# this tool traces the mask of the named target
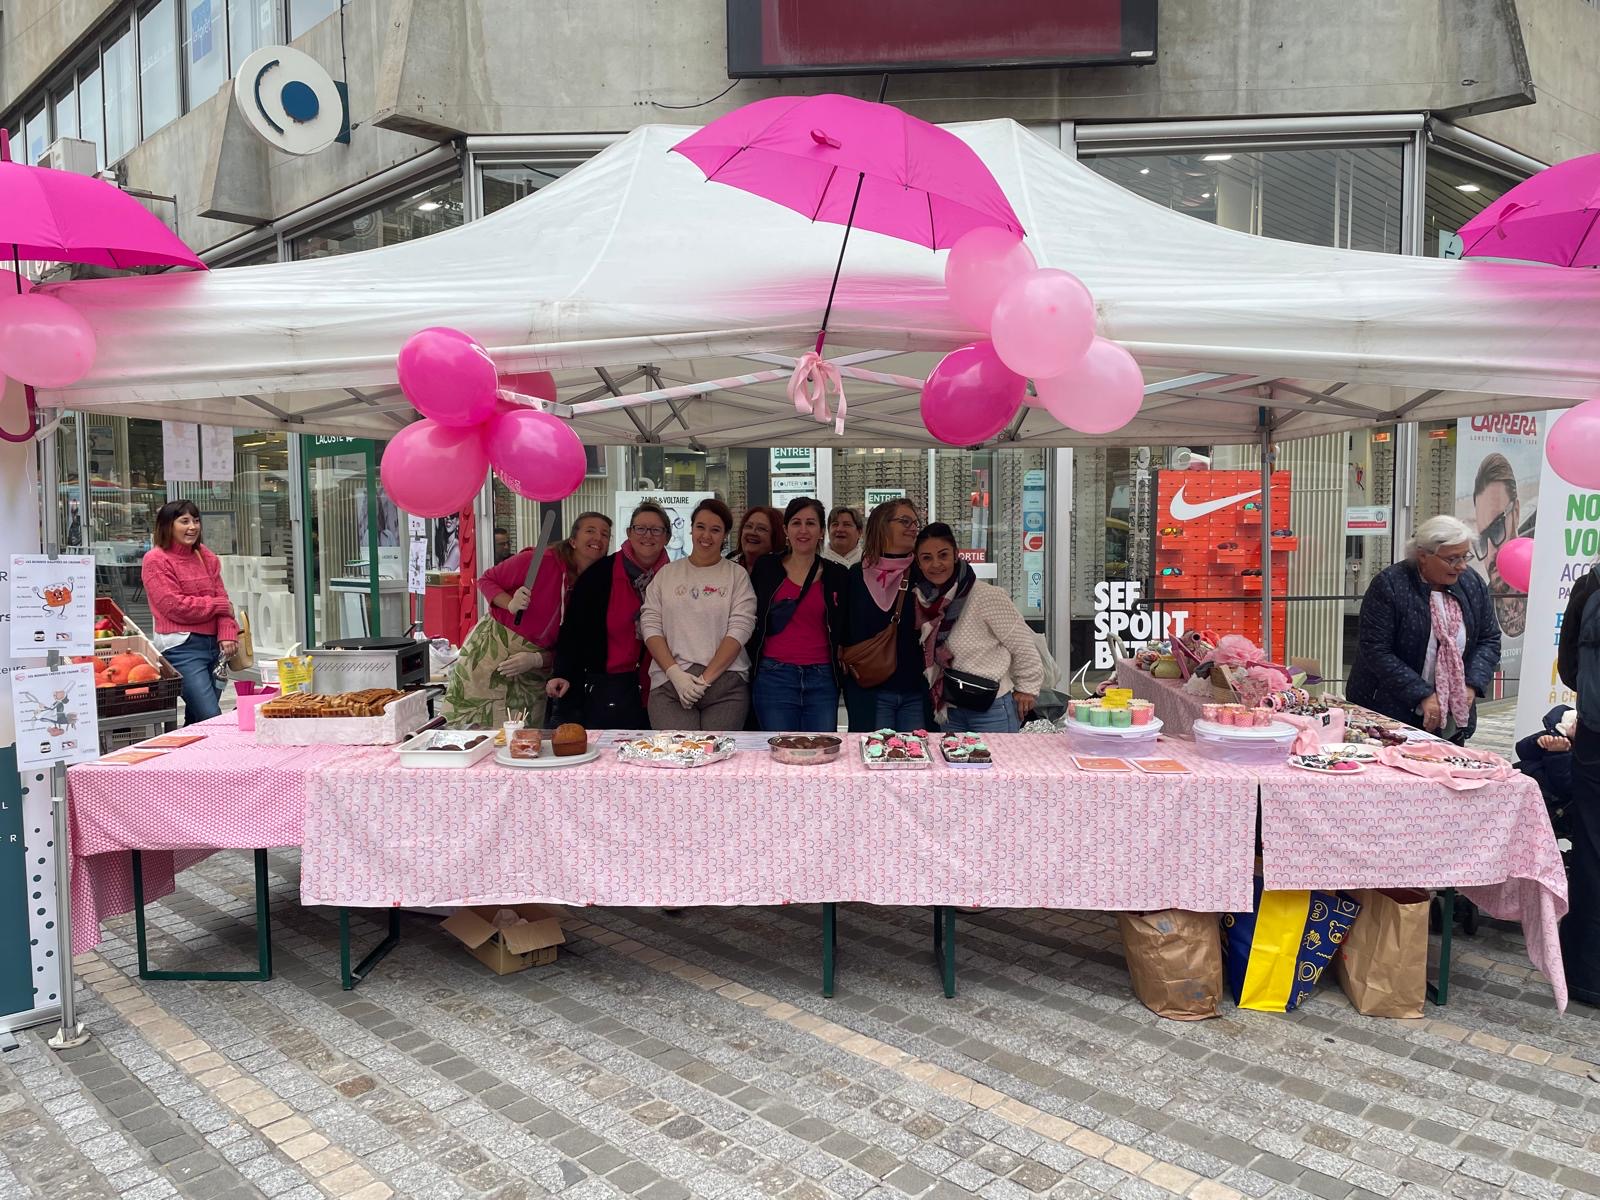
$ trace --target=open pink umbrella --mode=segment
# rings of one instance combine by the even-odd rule
[[[1542,262],[1563,266],[1591,267],[1600,265],[1600,234],[1596,227],[1600,214],[1600,154],[1592,154],[1558,163],[1515,186],[1461,227],[1463,257],[1490,257]]]
[[[133,197],[98,178],[10,161],[9,134],[0,128],[0,255],[9,251],[19,294],[23,289],[20,260],[80,263],[120,269],[148,266],[187,266],[205,270],[205,264],[171,231]],[[36,408],[32,386],[25,389],[29,426],[28,433],[17,435],[0,428],[0,438],[17,443],[31,439]]]
[[[1002,190],[978,155],[955,135],[887,105],[835,94],[805,97],[782,96],[758,101],[727,114],[681,141],[673,149],[693,161],[709,179],[762,196],[815,220],[845,225],[845,232],[814,353],[820,357],[850,230],[859,227],[936,249],[949,248],[972,228],[995,225],[1022,235],[1024,231]]]

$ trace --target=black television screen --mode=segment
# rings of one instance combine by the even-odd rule
[[[889,0],[727,0],[729,77],[813,75],[1110,64],[1146,64],[1156,59],[1156,0]]]

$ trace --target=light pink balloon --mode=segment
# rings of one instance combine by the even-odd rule
[[[521,496],[541,502],[553,502],[566,498],[581,486],[587,468],[583,444],[566,423],[553,415],[522,406],[500,413],[488,427],[486,438],[490,463],[507,487]]]
[[[477,426],[496,414],[498,383],[496,368],[483,347],[460,330],[432,326],[411,336],[400,351],[397,364],[400,387],[413,406],[423,415],[445,425],[461,427]]]
[[[435,518],[454,513],[470,505],[483,483],[488,463],[482,429],[445,426],[426,418],[405,427],[384,446],[380,472],[383,489],[400,509],[417,516]]]
[[[1558,476],[1576,487],[1592,491],[1600,490],[1600,400],[1591,400],[1569,410],[1557,419],[1549,429],[1546,441],[1546,458]]]
[[[974,328],[988,332],[998,297],[1010,283],[1037,268],[1035,257],[1016,233],[993,226],[980,226],[962,236],[951,249],[945,265],[945,285],[952,304]]]
[[[1144,382],[1140,366],[1122,346],[1108,339],[1096,338],[1077,365],[1063,375],[1035,380],[1035,387],[1044,406],[1062,424],[1085,434],[1106,434],[1122,428],[1137,415],[1142,403]]]
[[[1534,548],[1534,540],[1525,536],[1506,541],[1499,547],[1495,562],[1502,579],[1516,591],[1526,593],[1530,591],[1531,574]]]
[[[0,290],[0,372],[18,381],[42,388],[64,387],[82,378],[92,367],[96,352],[95,336],[87,321],[74,308],[53,296],[33,292],[17,293]]]
[[[1021,404],[1027,381],[1002,364],[989,341],[961,347],[943,357],[924,382],[920,404],[922,419],[930,434],[946,444],[961,446],[978,444],[996,435],[1014,417]]]
[[[991,338],[1002,361],[1014,372],[1036,380],[1064,374],[1087,350],[1095,335],[1095,302],[1086,287],[1072,274],[1049,267],[1030,272],[1008,284],[999,295],[990,322]]]

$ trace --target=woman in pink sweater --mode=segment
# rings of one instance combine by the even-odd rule
[[[153,547],[142,560],[142,578],[154,621],[154,645],[181,674],[186,725],[218,716],[222,683],[214,673],[220,659],[230,658],[237,648],[238,632],[233,607],[222,582],[218,557],[201,544],[201,513],[190,500],[169,501],[157,513]]]

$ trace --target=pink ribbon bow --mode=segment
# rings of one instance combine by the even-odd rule
[[[832,418],[836,435],[843,436],[847,404],[840,371],[834,364],[815,352],[807,352],[798,360],[787,385],[788,395],[794,403],[798,414],[814,416],[817,421],[825,423]],[[830,391],[837,397],[837,413],[830,413],[828,397]]]

